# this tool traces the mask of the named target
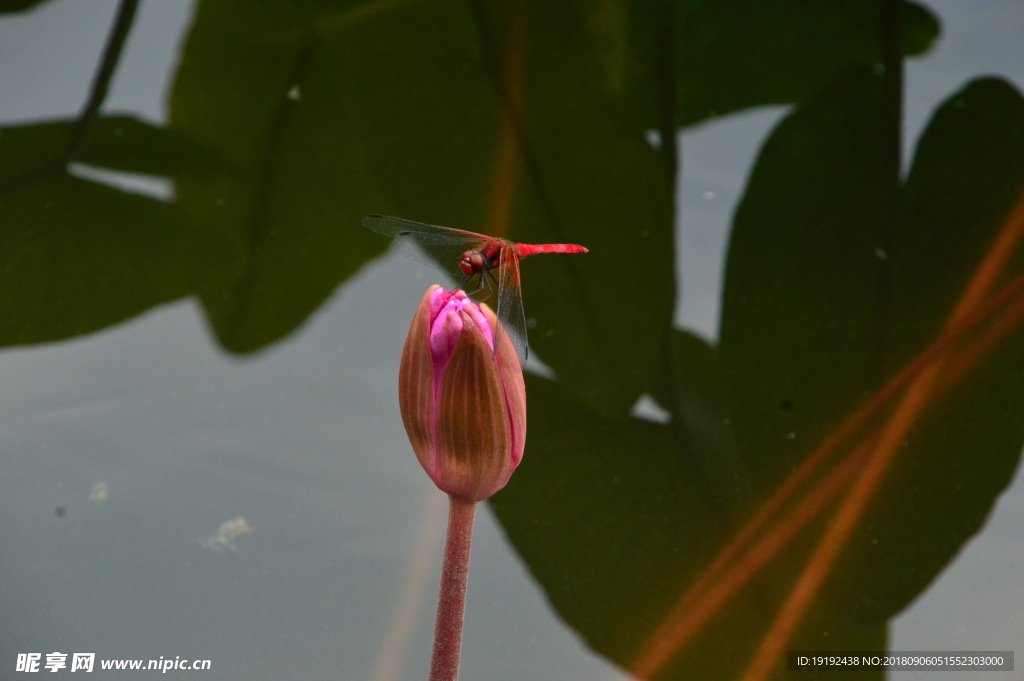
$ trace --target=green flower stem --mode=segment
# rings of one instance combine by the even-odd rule
[[[438,607],[435,626],[435,634],[429,681],[457,681],[458,675],[471,546],[476,503],[449,495],[450,502],[447,535],[444,552]]]

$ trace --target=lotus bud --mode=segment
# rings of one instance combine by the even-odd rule
[[[399,381],[400,410],[413,448],[423,468],[442,491],[466,501],[482,501],[504,487],[524,454],[526,429],[525,386],[519,360],[507,333],[499,332],[500,323],[487,305],[477,305],[460,289],[449,292],[436,284],[426,292],[415,315],[403,351]]]

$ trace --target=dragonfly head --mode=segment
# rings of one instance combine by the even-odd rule
[[[461,257],[459,267],[466,276],[472,276],[481,272],[485,269],[485,259],[480,252],[473,250],[468,250],[463,253]]]

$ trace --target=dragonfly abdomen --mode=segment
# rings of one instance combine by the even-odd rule
[[[550,253],[565,253],[570,254],[585,253],[589,252],[587,248],[579,245],[569,244],[544,244],[540,245],[522,244],[518,243],[514,245],[517,255],[521,258],[537,254]]]

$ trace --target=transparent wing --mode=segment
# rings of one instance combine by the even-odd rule
[[[362,220],[364,226],[374,231],[393,239],[393,248],[404,255],[428,266],[437,268],[461,278],[464,274],[459,267],[461,255],[467,250],[478,248],[490,239],[486,236],[462,230],[425,224],[399,218],[379,215],[369,215]]]
[[[521,293],[519,263],[519,258],[511,243],[505,242],[501,252],[499,264],[497,315],[517,352],[521,363],[525,363],[527,356],[527,328]]]

